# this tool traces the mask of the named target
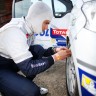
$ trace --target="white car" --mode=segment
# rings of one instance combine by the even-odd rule
[[[69,29],[67,42],[67,46],[71,49],[72,53],[72,56],[67,59],[66,62],[66,71],[67,83],[68,95],[71,96],[96,96],[96,50],[95,52],[96,46],[95,42],[96,38],[96,4],[96,0],[75,0],[75,3],[72,10],[70,14],[70,24]]]

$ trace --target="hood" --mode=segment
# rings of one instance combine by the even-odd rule
[[[51,22],[53,15],[52,10],[51,9],[48,5],[41,1],[39,1],[30,6],[27,16],[25,17],[25,21],[29,28],[35,32],[33,33],[37,33],[38,34],[42,32],[42,24],[44,20],[50,20]]]

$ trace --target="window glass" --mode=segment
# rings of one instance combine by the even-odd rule
[[[31,4],[31,0],[20,0],[17,2],[16,0],[15,7],[15,17],[19,17],[26,16],[27,13],[29,8],[32,3]]]
[[[52,0],[16,0],[15,3],[15,8],[14,13],[15,11],[15,17],[19,17],[26,16],[29,8],[31,5],[32,4],[38,2],[36,1],[40,1],[44,2],[50,6],[52,10],[51,1]]]
[[[66,12],[66,6],[61,2],[57,0],[55,0],[54,4],[55,3],[54,5],[55,9],[55,12]],[[58,5],[59,5],[59,6],[58,7]]]
[[[55,16],[60,16],[61,17],[63,13],[65,13],[67,10],[66,6],[61,2],[57,0],[54,1],[54,6]],[[59,5],[59,6],[58,7],[58,5]]]
[[[38,2],[36,1],[41,1],[46,3],[53,11],[55,17],[60,18],[67,14],[69,12],[70,12],[73,6],[71,1],[69,0],[70,1],[58,0],[16,0],[15,3],[14,14],[16,14],[12,16],[19,17],[26,16],[29,8],[31,5],[32,4]],[[53,3],[54,6],[52,6]]]

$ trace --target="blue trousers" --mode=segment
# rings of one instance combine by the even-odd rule
[[[1,93],[5,95],[3,96],[40,96],[40,88],[31,80],[34,79],[35,76],[29,77],[27,77],[27,78],[17,73],[19,69],[18,68],[15,63],[11,60],[9,60],[0,56],[0,92],[3,92]],[[41,46],[37,45],[33,46],[31,46],[29,50],[30,50],[33,55],[33,59],[40,58],[43,56],[44,50]]]

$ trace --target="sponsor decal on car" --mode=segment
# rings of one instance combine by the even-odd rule
[[[81,86],[82,96],[96,96],[96,77],[80,69],[79,68],[80,81]]]
[[[67,29],[52,29],[52,35],[62,35],[66,36],[66,33]]]
[[[82,86],[91,93],[96,96],[96,81],[93,80],[87,76],[83,74],[82,75],[82,79],[81,83],[82,81]]]
[[[56,42],[57,46],[66,46],[66,41],[67,29],[51,29],[50,35],[52,39],[53,37],[55,39],[57,43]]]
[[[35,34],[35,42],[36,40],[35,44],[39,44],[43,46],[43,47],[47,46],[45,47],[49,46],[47,47],[52,46],[52,47],[61,46],[66,46],[66,35],[67,29],[56,29],[48,28],[50,29],[46,30],[39,34]]]

